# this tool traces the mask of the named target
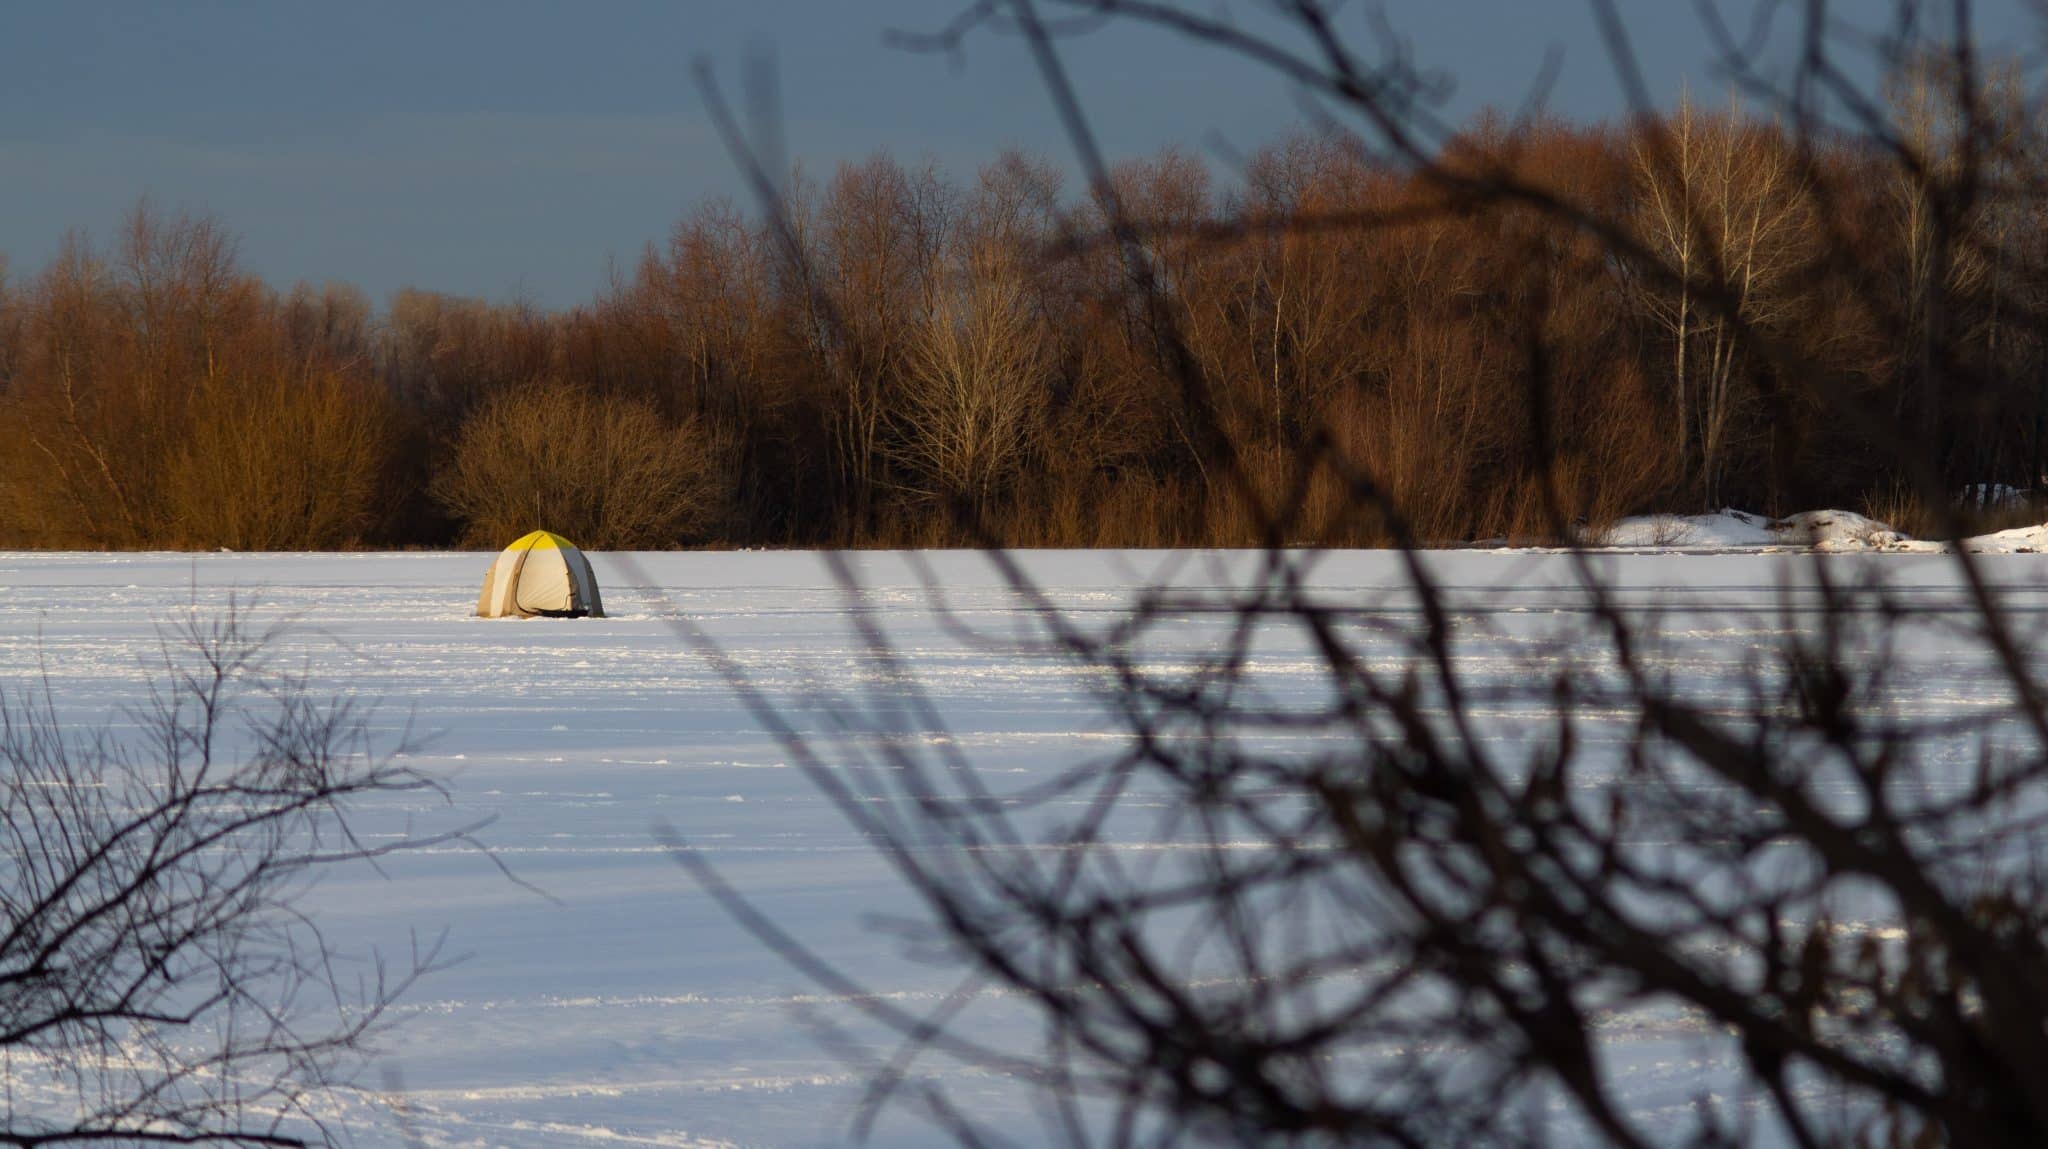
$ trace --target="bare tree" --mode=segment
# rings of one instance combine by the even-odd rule
[[[1978,94],[1974,89],[1958,90],[1957,85],[1971,83],[1950,66],[1947,54],[1926,54],[1906,62],[1893,77],[1887,93],[1902,159],[1892,167],[1887,193],[1902,266],[1900,311],[1911,340],[1902,357],[1906,364],[1896,408],[1920,420],[1938,440],[1944,436],[1948,419],[1940,367],[1934,360],[1956,319],[1948,313],[1956,299],[1980,287],[1988,267],[1969,234],[1978,221],[1976,189],[1961,186],[1984,175],[1969,124]]]
[[[1642,285],[1636,294],[1653,320],[1671,339],[1675,443],[1682,457],[1696,458],[1700,484],[1708,507],[1718,506],[1725,450],[1756,396],[1743,375],[1753,367],[1739,351],[1743,340],[1732,324],[1719,319],[1723,307],[1733,307],[1748,330],[1784,330],[1799,300],[1792,289],[1810,256],[1815,234],[1810,193],[1795,161],[1775,135],[1743,120],[1738,102],[1723,116],[1704,115],[1685,97],[1667,125],[1632,142],[1631,158],[1642,192],[1637,209],[1645,242],[1677,282],[1673,287]]]
[[[433,781],[372,746],[356,706],[314,697],[304,680],[273,665],[267,647],[273,638],[232,608],[212,619],[195,611],[165,631],[160,680],[137,711],[143,736],[131,741],[74,726],[47,685],[0,695],[0,1145],[124,1144],[311,1145],[337,1141],[322,1095],[347,1085],[398,995],[437,964],[437,945],[418,946],[395,968],[379,960],[350,974],[315,922],[293,907],[307,881],[322,869],[467,836],[469,831],[369,841],[352,830],[349,811],[372,794],[432,789]]]
[[[107,267],[75,233],[65,238],[57,256],[38,278],[33,357],[28,369],[36,378],[10,389],[6,411],[22,424],[19,437],[27,449],[10,453],[6,461],[17,469],[7,487],[9,517],[35,534],[97,542],[129,542],[142,537],[146,515],[131,472],[133,462],[117,453],[114,444],[125,436],[128,412],[108,400],[108,376],[118,370],[108,336],[112,289]]]
[[[894,410],[892,455],[926,498],[972,501],[985,514],[1038,443],[1046,401],[1049,370],[1048,341],[1040,318],[1032,309],[1021,270],[1022,253],[996,238],[978,240],[958,255],[951,273],[934,273],[941,282],[928,314],[915,335],[899,401]]]

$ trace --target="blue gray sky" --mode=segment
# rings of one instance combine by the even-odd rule
[[[1070,150],[1020,42],[994,34],[972,37],[956,60],[890,47],[887,32],[941,27],[967,0],[561,0],[190,0],[177,4],[99,0],[0,0],[0,244],[18,277],[41,265],[68,228],[104,237],[143,194],[165,209],[212,213],[239,237],[243,264],[276,284],[347,280],[381,300],[405,285],[561,306],[590,297],[614,260],[627,266],[698,200],[743,195],[735,169],[713,134],[690,77],[691,61],[705,57],[733,87],[744,59],[766,48],[778,60],[788,153],[814,173],[885,148],[906,160],[929,158],[963,175],[1008,146],[1035,152],[1071,170]],[[1121,157],[1177,145],[1220,158],[1271,141],[1303,120],[1296,94],[1270,74],[1153,32],[1110,29],[1069,43],[1069,60],[1107,151]],[[1554,49],[1565,65],[1547,103],[1553,112],[1582,119],[1616,115],[1623,103],[1585,0],[1396,0],[1384,7],[1419,59],[1457,79],[1449,115],[1521,103]],[[1659,99],[1718,86],[1691,3],[1624,0],[1640,62]],[[2000,44],[2021,26],[2005,5],[1985,5],[1984,38]],[[1752,0],[1723,0],[1744,13]]]

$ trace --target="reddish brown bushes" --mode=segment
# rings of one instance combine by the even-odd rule
[[[17,545],[337,546],[495,541],[536,521],[608,543],[1175,545],[1255,541],[1263,507],[1298,503],[1283,525],[1293,541],[1384,543],[1397,524],[1421,540],[1534,539],[1643,508],[1849,506],[1892,483],[1876,426],[1834,416],[1844,394],[1941,443],[1947,480],[2035,487],[2048,411],[2040,355],[2014,318],[2048,294],[2027,205],[1991,200],[1964,221],[1973,243],[1937,284],[1917,262],[1924,194],[1888,160],[1846,146],[1797,153],[1767,124],[1683,107],[1662,132],[1483,124],[1446,150],[1446,170],[1491,165],[1583,215],[1501,198],[1480,205],[1311,137],[1257,155],[1240,190],[1220,192],[1201,163],[1175,152],[1118,169],[1117,193],[1140,228],[1132,245],[1109,242],[1097,204],[1065,202],[1050,168],[1007,155],[968,186],[876,156],[817,184],[798,177],[786,222],[797,251],[727,205],[703,207],[590,306],[557,312],[401,291],[381,316],[347,288],[276,293],[236,271],[231,244],[213,223],[138,213],[108,254],[75,240],[38,275],[0,288],[0,538]],[[535,479],[502,397],[539,378],[575,387],[521,393],[557,441],[597,455],[574,482]],[[631,522],[591,500],[535,511],[532,497],[636,469],[652,509]],[[1931,290],[1940,294],[1943,350],[1966,358],[1971,389],[1929,393],[1915,333]],[[630,427],[621,455],[575,421]],[[1159,290],[1148,303],[1128,290],[1138,265]],[[1817,249],[1856,261],[1818,275]]]
[[[210,221],[160,218],[144,207],[135,211],[110,258],[74,239],[26,291],[6,361],[13,367],[0,394],[0,432],[11,445],[0,457],[0,538],[29,545],[326,548],[351,546],[376,535],[387,501],[391,413],[367,355],[363,308],[350,321],[334,308],[347,294],[284,301],[236,270],[231,241]]]

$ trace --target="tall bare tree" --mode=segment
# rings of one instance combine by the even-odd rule
[[[994,235],[963,242],[950,270],[931,273],[939,282],[927,315],[915,333],[899,401],[891,412],[892,454],[922,496],[943,501],[966,500],[986,515],[1032,451],[1039,447],[1050,374],[1049,342],[1041,316],[1034,311],[1023,272],[1024,252]]]
[[[1702,115],[1687,97],[1664,126],[1638,135],[1631,145],[1632,162],[1641,191],[1638,228],[1676,284],[1667,284],[1662,276],[1636,293],[1649,315],[1671,341],[1675,444],[1682,458],[1695,461],[1706,505],[1718,507],[1729,436],[1739,433],[1756,396],[1744,375],[1758,366],[1741,353],[1743,338],[1721,312],[1731,308],[1746,329],[1783,331],[1800,303],[1795,287],[1817,237],[1810,189],[1778,134],[1745,121],[1738,102],[1724,115]]]

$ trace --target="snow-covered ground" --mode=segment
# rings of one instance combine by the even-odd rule
[[[997,778],[1036,779],[1116,739],[1071,670],[968,639],[934,615],[927,577],[942,585],[956,619],[995,633],[1023,617],[985,560],[972,554],[858,557],[867,594],[851,602],[815,554],[593,555],[611,619],[484,621],[468,617],[489,555],[0,555],[0,684],[15,689],[46,673],[68,717],[122,729],[147,680],[155,625],[188,605],[217,610],[233,591],[263,618],[292,621],[282,652],[311,666],[317,685],[376,701],[375,725],[394,741],[407,726],[430,737],[416,759],[451,784],[455,805],[397,799],[364,812],[373,834],[495,817],[483,836],[535,892],[505,879],[485,858],[452,846],[331,878],[305,904],[332,936],[359,953],[441,933],[467,961],[418,987],[373,1079],[403,1090],[403,1125],[367,1099],[341,1103],[363,1146],[801,1146],[842,1144],[862,1075],[821,1050],[807,1019],[847,1017],[708,902],[662,852],[652,827],[671,823],[771,914],[875,990],[914,1004],[952,989],[947,973],[904,957],[871,919],[910,908],[883,866],[748,717],[710,666],[673,631],[678,616],[703,627],[776,698],[857,689],[880,674],[853,625],[873,621],[897,640],[961,744]],[[1797,580],[1816,561],[1843,577],[1879,577],[1935,615],[1958,598],[1953,560],[1940,555],[1610,554],[1595,557],[1623,604],[1663,608],[1673,670],[1710,682],[1799,625]],[[1458,551],[1428,557],[1480,641],[1467,657],[1512,674],[1515,649],[1568,631],[1587,605],[1566,555]],[[1249,577],[1256,555],[1046,552],[1022,560],[1064,605],[1108,619],[1143,585],[1225,586]],[[1616,1028],[1617,1061],[1641,1110],[1688,1106],[1711,1062],[1700,1034],[1681,1025]],[[1932,627],[1904,645],[1924,707],[1960,711],[1993,704],[1952,631]],[[1392,554],[1338,552],[1317,559],[1311,582],[1334,600],[1400,615],[1403,566]],[[2048,555],[2008,554],[1984,559],[2033,639],[2048,610]],[[976,1112],[1033,1141],[1030,1101],[1002,1081],[934,1065]],[[1255,672],[1274,695],[1314,688],[1313,661],[1278,648],[1261,654]],[[940,1136],[900,1116],[885,1120],[875,1144],[941,1144]],[[1190,619],[1187,640],[1200,643],[1206,622]],[[985,1025],[1023,1024],[995,1008]]]

